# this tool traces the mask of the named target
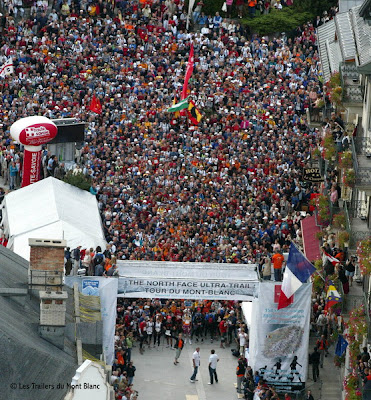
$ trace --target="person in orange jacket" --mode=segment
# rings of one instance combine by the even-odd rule
[[[248,2],[248,6],[249,16],[252,18],[256,17],[255,16],[256,7],[257,3],[257,0],[249,0]]]
[[[284,261],[284,256],[278,251],[276,251],[274,255],[272,257],[272,261],[274,269],[274,275],[275,281],[282,281],[282,268]]]

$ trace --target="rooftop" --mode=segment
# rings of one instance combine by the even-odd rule
[[[40,337],[38,332],[40,307],[39,299],[28,295],[15,297],[9,296],[0,296],[0,367],[2,371],[0,378],[0,387],[2,387],[2,397],[10,400],[24,398],[31,400],[47,399],[52,398],[56,400],[63,399],[67,391],[66,384],[70,383],[77,367],[77,363],[74,358]],[[27,288],[28,262],[4,247],[0,245],[0,288]],[[17,382],[30,386],[26,393],[19,388],[14,390],[10,388],[10,382]],[[32,388],[32,383],[50,385],[47,389]],[[64,389],[56,390],[57,383],[64,383]]]

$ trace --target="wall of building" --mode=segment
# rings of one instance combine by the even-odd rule
[[[103,368],[98,364],[87,359],[76,371],[76,373],[72,380],[70,387],[70,390],[64,400],[110,400],[114,398],[114,394],[112,386],[108,382]]]

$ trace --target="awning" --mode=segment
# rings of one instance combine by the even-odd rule
[[[303,242],[304,251],[305,255],[309,261],[313,261],[321,258],[319,238],[317,240],[316,233],[321,231],[321,228],[317,224],[315,215],[304,218],[301,222],[301,228],[302,232]]]

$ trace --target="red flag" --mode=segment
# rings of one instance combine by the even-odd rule
[[[93,93],[93,95],[89,108],[92,111],[98,114],[101,114],[102,112],[102,106],[99,99]]]
[[[183,88],[181,96],[181,100],[185,99],[187,96],[188,82],[193,72],[194,64],[194,47],[192,42],[191,44],[189,58],[187,67],[185,77]]]
[[[293,303],[293,301],[294,295],[290,296],[292,297],[287,298],[284,292],[281,290],[278,302],[278,307],[276,308],[280,309],[284,308],[288,306]]]
[[[326,252],[324,252],[325,255],[328,261],[330,261],[334,266],[334,267],[339,263],[341,262],[336,258],[332,256]]]

